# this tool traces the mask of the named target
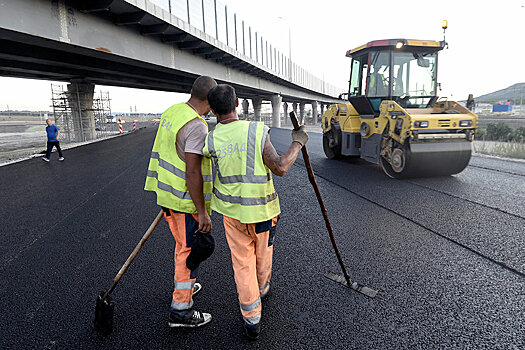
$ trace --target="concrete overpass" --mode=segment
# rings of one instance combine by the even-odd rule
[[[242,21],[242,27],[235,14],[228,19],[228,10],[218,9],[215,1],[215,28],[217,35],[209,35],[210,29],[203,31],[147,0],[0,0],[0,75],[5,76],[66,81],[71,83],[68,88],[79,96],[76,103],[79,107],[76,113],[89,128],[91,116],[81,111],[88,109],[95,84],[159,90],[177,92],[188,92],[195,77],[204,74],[234,86],[240,98],[245,98],[241,105],[246,113],[251,101],[256,119],[260,119],[262,101],[272,101],[272,126],[279,126],[281,105],[287,110],[287,102],[293,103],[294,109],[304,114],[304,105],[311,102],[315,123],[319,107],[323,113],[325,105],[338,101],[338,95],[344,91],[317,78],[291,61]],[[219,40],[220,12],[226,15],[226,44]],[[203,27],[209,16],[202,7]]]

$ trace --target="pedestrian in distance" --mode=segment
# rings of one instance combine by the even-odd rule
[[[292,144],[282,156],[278,155],[270,140],[269,128],[261,122],[239,120],[236,109],[239,103],[233,87],[222,84],[211,89],[208,95],[208,100],[213,113],[218,117],[218,125],[208,134],[203,152],[205,156],[212,159],[216,170],[211,206],[213,210],[223,215],[224,228],[231,255],[240,308],[244,323],[245,334],[250,339],[258,339],[260,332],[262,307],[261,300],[269,294],[272,269],[273,246],[280,212],[279,200],[273,184],[272,173],[278,176],[284,176],[294,163],[301,149],[309,139],[304,126],[296,131],[292,131]]]
[[[47,148],[45,157],[42,159],[47,162],[50,162],[50,157],[53,147],[56,147],[57,151],[59,155],[59,161],[63,161],[64,159],[62,151],[60,147],[59,139],[60,133],[59,129],[50,119],[46,119],[46,123],[47,125],[46,129],[47,137]]]
[[[201,240],[196,239],[197,232],[210,234],[212,228],[210,203],[212,188],[212,172],[210,160],[201,156],[208,130],[207,124],[202,117],[211,111],[206,97],[210,89],[216,85],[215,80],[207,76],[200,76],[194,81],[188,102],[173,105],[162,114],[152,151],[145,183],[145,190],[155,192],[157,204],[163,208],[165,217],[175,241],[174,264],[174,287],[168,322],[169,327],[199,327],[211,321],[211,315],[193,309],[193,297],[202,287],[196,280],[199,268],[193,259],[189,261],[188,257],[193,257],[192,251]]]

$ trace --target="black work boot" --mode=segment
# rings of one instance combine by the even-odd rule
[[[169,317],[168,323],[169,327],[199,327],[206,324],[210,322],[212,318],[211,314],[207,313],[203,313],[195,310],[182,310],[180,311],[171,311]]]
[[[260,322],[254,325],[253,325],[245,323],[244,324],[245,333],[248,339],[251,340],[256,340],[259,338],[260,332]]]

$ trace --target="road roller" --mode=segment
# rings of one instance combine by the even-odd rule
[[[359,157],[367,161],[380,165],[386,174],[393,178],[444,176],[460,173],[468,164],[471,157],[472,143],[477,126],[477,116],[457,102],[438,97],[437,73],[438,69],[438,53],[446,47],[446,41],[411,40],[405,39],[390,39],[373,41],[346,52],[346,56],[351,58],[351,68],[348,94],[344,96],[348,103],[335,104],[330,106],[322,117],[323,139],[323,149],[329,160],[344,157]]]

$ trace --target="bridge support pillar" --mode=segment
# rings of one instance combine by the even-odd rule
[[[317,125],[318,121],[318,102],[316,101],[312,101],[312,112],[313,124],[316,125]]]
[[[249,103],[248,99],[244,99],[242,103],[242,107],[244,120],[249,120]]]
[[[73,82],[67,85],[68,93],[68,102],[71,107],[74,130],[75,130],[75,141],[89,141],[95,139],[96,135],[94,114],[92,110],[93,108],[93,98],[95,85],[91,83],[81,82]]]
[[[281,126],[281,121],[280,110],[282,99],[281,95],[276,94],[271,97],[272,111],[272,127],[280,128]]]
[[[295,113],[298,119],[299,117],[300,119],[300,115],[298,115],[298,109],[297,109],[298,107],[296,102],[295,102],[292,104],[292,108]]]
[[[321,116],[324,115],[325,105],[326,104],[322,103],[320,105]]]
[[[302,125],[303,121],[305,118],[306,117],[305,112],[305,104],[304,102],[300,102],[299,105],[299,124]]]
[[[288,103],[284,102],[283,105],[284,117],[283,124],[286,125],[288,124],[289,117],[288,114]]]
[[[252,103],[254,111],[254,120],[256,121],[260,121],[261,119],[261,115],[262,99],[259,97],[255,97],[253,98],[252,99]]]

